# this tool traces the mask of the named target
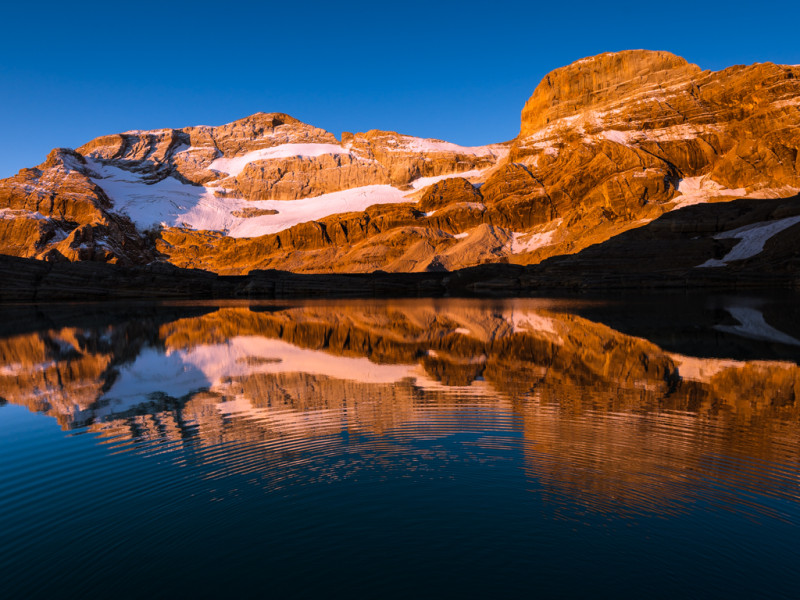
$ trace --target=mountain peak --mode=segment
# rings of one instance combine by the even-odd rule
[[[287,114],[278,112],[262,112],[260,111],[253,114],[224,125],[221,127],[237,125],[249,125],[275,127],[282,125],[304,124],[299,120]]]
[[[567,117],[582,110],[623,98],[633,91],[659,87],[692,77],[702,71],[698,66],[687,62],[684,58],[665,51],[627,50],[601,54],[581,59],[563,67],[554,70],[545,76],[523,108],[522,117],[521,136],[525,137],[555,120]]]

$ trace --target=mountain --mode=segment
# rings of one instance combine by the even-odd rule
[[[126,265],[165,263],[235,276],[259,269],[276,269],[298,273],[451,271],[494,261],[527,265],[589,251],[602,263],[605,249],[612,248],[615,262],[665,222],[670,251],[682,255],[686,269],[721,270],[751,259],[776,244],[783,254],[769,264],[800,254],[800,201],[793,197],[800,191],[800,67],[765,63],[707,72],[668,52],[633,50],[586,58],[547,74],[523,107],[519,135],[510,141],[475,148],[383,131],[335,135],[280,113],[259,113],[227,125],[129,132],[97,138],[76,149],[54,149],[43,163],[0,182],[0,253],[49,261],[96,261]],[[744,199],[787,199],[722,219],[715,203]],[[701,224],[692,205],[710,205]],[[645,248],[662,248],[664,239],[658,235]],[[688,243],[699,236],[708,243]]]

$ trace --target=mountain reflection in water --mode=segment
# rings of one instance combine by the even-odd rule
[[[419,500],[409,481],[432,488],[474,527],[451,539],[409,540],[385,560],[408,561],[408,553],[453,552],[454,546],[471,547],[468,540],[484,540],[483,510],[507,511],[510,523],[494,523],[495,532],[512,529],[483,550],[508,562],[495,570],[513,590],[531,567],[525,557],[532,535],[557,546],[559,534],[542,523],[572,522],[568,529],[622,519],[644,526],[653,518],[677,525],[701,512],[738,515],[727,535],[742,542],[739,520],[797,530],[800,468],[800,353],[792,302],[773,304],[738,297],[649,306],[607,302],[540,300],[432,300],[200,306],[20,307],[9,311],[0,336],[0,398],[10,406],[0,409],[0,423],[15,404],[53,418],[68,435],[47,442],[59,451],[84,438],[107,457],[126,456],[176,470],[170,502],[181,502],[180,486],[207,500],[235,500],[239,509],[306,490],[305,514],[318,509],[350,532],[372,516],[355,489],[341,488],[334,503],[324,495],[330,486],[374,480],[387,486],[379,505],[400,512]],[[43,560],[50,532],[19,522],[30,508],[30,487],[61,487],[63,472],[35,480],[33,473],[7,466],[0,480],[7,490],[0,498],[9,536],[0,551],[23,546]],[[291,525],[268,531],[297,543],[296,552],[327,559],[332,552],[349,552],[346,540],[283,515]],[[674,593],[684,584],[672,565],[651,595]],[[739,549],[740,558],[759,554],[780,571],[768,543]],[[724,561],[705,575],[744,589]],[[137,470],[131,477],[156,490],[171,485]],[[120,577],[108,566],[82,583]],[[83,519],[89,518],[75,498],[64,505]],[[170,523],[177,533],[166,542],[180,548],[182,524]],[[17,580],[10,589],[29,592],[30,581]],[[797,560],[797,549],[783,549],[783,561]],[[786,572],[774,592],[792,588]],[[244,549],[228,548],[224,553],[233,562]],[[392,506],[392,494],[405,499],[402,508]],[[208,517],[207,507],[184,519]],[[229,513],[218,526],[232,527]],[[384,568],[373,576],[391,579]],[[61,555],[59,570],[70,561]]]

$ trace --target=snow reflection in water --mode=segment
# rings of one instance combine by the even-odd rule
[[[101,550],[122,540],[131,556],[156,553],[205,584],[192,590],[252,592],[254,569],[268,572],[277,587],[306,572],[297,565],[315,560],[309,589],[318,591],[355,574],[355,555],[370,571],[355,587],[364,593],[392,583],[391,595],[411,590],[400,575],[412,564],[425,585],[435,587],[456,571],[476,590],[488,589],[501,576],[511,591],[527,589],[529,572],[560,573],[574,592],[586,591],[556,558],[566,552],[594,585],[613,556],[624,556],[660,582],[627,581],[635,590],[657,597],[675,593],[687,580],[737,591],[758,585],[759,578],[743,581],[733,565],[757,562],[764,578],[799,557],[789,541],[800,522],[797,481],[800,477],[800,375],[792,331],[759,303],[733,303],[691,334],[706,356],[691,354],[691,343],[662,346],[583,316],[598,313],[598,304],[532,300],[498,302],[455,300],[250,306],[235,305],[136,310],[95,325],[50,324],[0,338],[0,394],[10,405],[0,410],[0,422],[18,460],[0,472],[3,548],[14,551],[16,571],[36,555],[41,573],[64,576],[78,590],[125,580],[137,591],[149,588]],[[223,568],[239,577],[210,583],[200,576],[224,539]],[[47,594],[49,577],[17,578],[12,591]],[[728,323],[741,317],[742,306],[759,314],[759,337]],[[75,545],[98,566],[88,574],[77,569]],[[31,525],[32,514],[44,514],[57,496],[60,515]],[[179,585],[173,572],[154,569],[165,590]],[[54,430],[23,407],[55,418],[67,435]],[[700,558],[721,551],[726,559],[700,569]],[[724,353],[745,339],[750,356]],[[483,570],[471,573],[456,566],[482,560]],[[696,545],[689,549],[674,537],[692,535]],[[775,590],[789,589],[786,569]],[[735,542],[736,554],[719,549]],[[719,352],[708,357],[709,339]]]

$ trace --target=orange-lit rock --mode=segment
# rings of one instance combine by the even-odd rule
[[[0,182],[0,252],[24,257],[133,263],[159,261],[231,275],[270,268],[307,273],[389,271],[452,270],[488,262],[534,264],[552,256],[575,253],[637,228],[680,206],[746,197],[790,197],[800,189],[800,68],[766,63],[707,72],[670,53],[638,50],[597,55],[554,70],[541,81],[523,108],[519,137],[509,142],[471,148],[384,131],[335,135],[281,113],[259,113],[226,125],[128,132],[98,138],[74,150],[56,149],[43,164]]]

